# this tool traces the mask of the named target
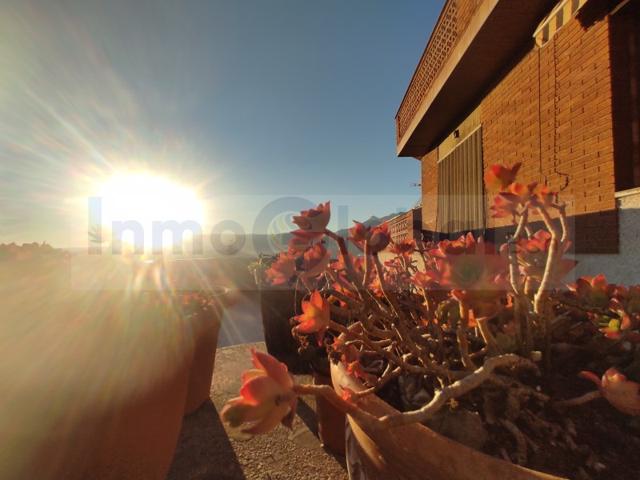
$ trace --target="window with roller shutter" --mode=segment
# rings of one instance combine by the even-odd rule
[[[480,230],[486,227],[483,176],[482,141],[482,129],[478,127],[438,162],[438,193],[437,216],[437,231],[444,233],[454,233],[473,230]]]

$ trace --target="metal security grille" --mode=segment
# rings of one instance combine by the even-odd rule
[[[438,200],[437,231],[444,233],[454,233],[485,228],[485,215],[483,187],[482,132],[480,127],[466,138],[438,163]]]

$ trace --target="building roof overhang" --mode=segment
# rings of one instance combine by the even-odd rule
[[[533,34],[540,21],[553,5],[554,0],[483,0],[472,17],[467,28],[461,34],[433,82],[423,96],[417,109],[406,130],[397,141],[397,155],[420,158],[434,148],[459,122],[462,116],[477,104],[481,96],[527,44],[534,45]],[[409,89],[417,87],[411,83]]]

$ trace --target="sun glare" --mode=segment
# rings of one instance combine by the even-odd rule
[[[204,213],[203,204],[194,190],[168,178],[148,173],[126,173],[114,175],[101,184],[97,193],[101,206],[101,222],[102,226],[113,232],[113,227],[120,222],[136,222],[141,226],[144,233],[144,245],[146,251],[152,243],[154,222],[170,222],[175,225],[197,224],[201,226],[204,219]],[[163,249],[171,245],[175,237],[169,232],[164,232],[162,243]],[[132,232],[128,231],[123,234],[122,239],[125,243],[130,243]],[[186,229],[184,239],[188,239],[191,231]],[[155,245],[157,239],[153,239]]]

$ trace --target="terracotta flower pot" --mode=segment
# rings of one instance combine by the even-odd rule
[[[290,320],[295,314],[295,303],[296,299],[300,302],[302,294],[290,288],[283,288],[267,286],[263,286],[260,291],[261,310],[265,342],[268,352],[288,366],[289,370],[295,373],[309,373],[310,369],[307,360],[301,358],[298,352],[299,345],[292,335]]]
[[[39,283],[36,289],[1,293],[6,315],[0,327],[0,338],[11,338],[4,351],[0,374],[3,396],[0,400],[0,443],[4,446],[0,458],[0,478],[31,479],[164,479],[172,460],[181,426],[193,353],[184,340],[184,321],[158,299],[128,294],[122,291],[94,291],[80,292],[52,283],[45,288]]]
[[[341,455],[345,455],[345,415],[322,396],[316,398],[316,412],[318,423],[318,434],[323,447],[332,452]],[[313,385],[331,385],[331,377],[314,371],[313,376]]]
[[[189,414],[195,411],[206,401],[210,398],[210,392],[211,388],[218,340],[224,308],[230,296],[230,290],[224,287],[214,287],[212,291],[207,292],[214,295],[214,302],[210,310],[194,316],[189,326],[193,342],[193,361],[189,374],[188,389],[184,413]]]
[[[360,425],[348,416],[348,420],[367,467],[373,469],[380,478],[392,478],[396,480],[494,480],[498,479],[521,480],[560,480],[558,477],[525,468],[490,456],[449,439],[420,424],[415,424],[379,431],[365,425]],[[338,393],[342,394],[342,387],[347,387],[357,392],[364,388],[361,382],[349,375],[342,364],[331,364],[331,376],[334,387]],[[369,395],[362,399],[359,406],[376,417],[396,413],[395,409],[375,395]]]

